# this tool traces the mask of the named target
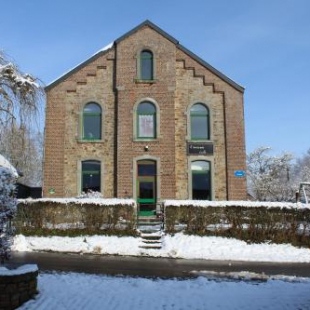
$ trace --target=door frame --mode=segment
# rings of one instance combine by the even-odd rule
[[[160,199],[160,183],[161,185],[160,178],[160,158],[154,156],[146,155],[142,155],[144,156],[140,156],[133,159],[133,179],[132,177],[133,185],[133,197],[136,201],[138,206],[138,215],[139,213],[139,204],[137,195],[138,193],[138,162],[142,160],[149,160],[154,161],[156,166],[155,183],[155,207],[156,209],[156,204]]]

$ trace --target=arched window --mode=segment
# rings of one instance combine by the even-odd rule
[[[81,191],[86,193],[90,191],[94,191],[99,192],[101,191],[101,163],[100,161],[92,160],[88,160],[86,161],[82,161],[82,173],[81,180],[82,178],[81,187]]]
[[[211,166],[209,161],[194,161],[191,163],[192,191],[192,199],[195,200],[211,200]]]
[[[137,138],[146,139],[155,139],[156,137],[156,108],[154,104],[150,102],[146,101],[145,102],[141,102],[138,106],[137,111]]]
[[[140,79],[143,80],[153,80],[154,78],[154,63],[153,54],[151,51],[147,50],[143,50],[140,54]]]
[[[91,102],[84,106],[83,113],[83,139],[88,140],[99,140],[101,139],[102,125],[102,109],[97,103]]]
[[[204,105],[200,103],[197,103],[192,106],[190,110],[190,121],[191,139],[194,140],[209,140],[210,138],[210,134],[209,113],[209,109]]]

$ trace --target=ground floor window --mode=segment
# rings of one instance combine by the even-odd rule
[[[193,161],[191,164],[192,187],[192,199],[195,200],[211,200],[211,166],[209,161]]]
[[[81,191],[86,193],[90,191],[94,191],[99,192],[101,191],[101,165],[100,161],[92,160],[88,160],[86,161],[82,161],[82,186]]]

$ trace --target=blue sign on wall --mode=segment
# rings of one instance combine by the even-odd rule
[[[238,170],[234,171],[234,173],[235,177],[239,177],[240,178],[245,177],[246,172],[243,170]]]

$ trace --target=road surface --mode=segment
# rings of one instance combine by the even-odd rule
[[[13,252],[12,257],[9,263],[15,265],[30,263],[37,264],[41,271],[51,271],[80,272],[92,274],[121,275],[126,275],[144,277],[160,277],[164,278],[183,277],[195,277],[194,271],[238,272],[245,271],[259,273],[263,273],[267,275],[284,275],[291,276],[310,277],[310,263],[269,263],[251,262],[229,261],[218,261],[202,260],[138,257],[111,256],[93,255],[86,254],[82,255],[46,252]]]

